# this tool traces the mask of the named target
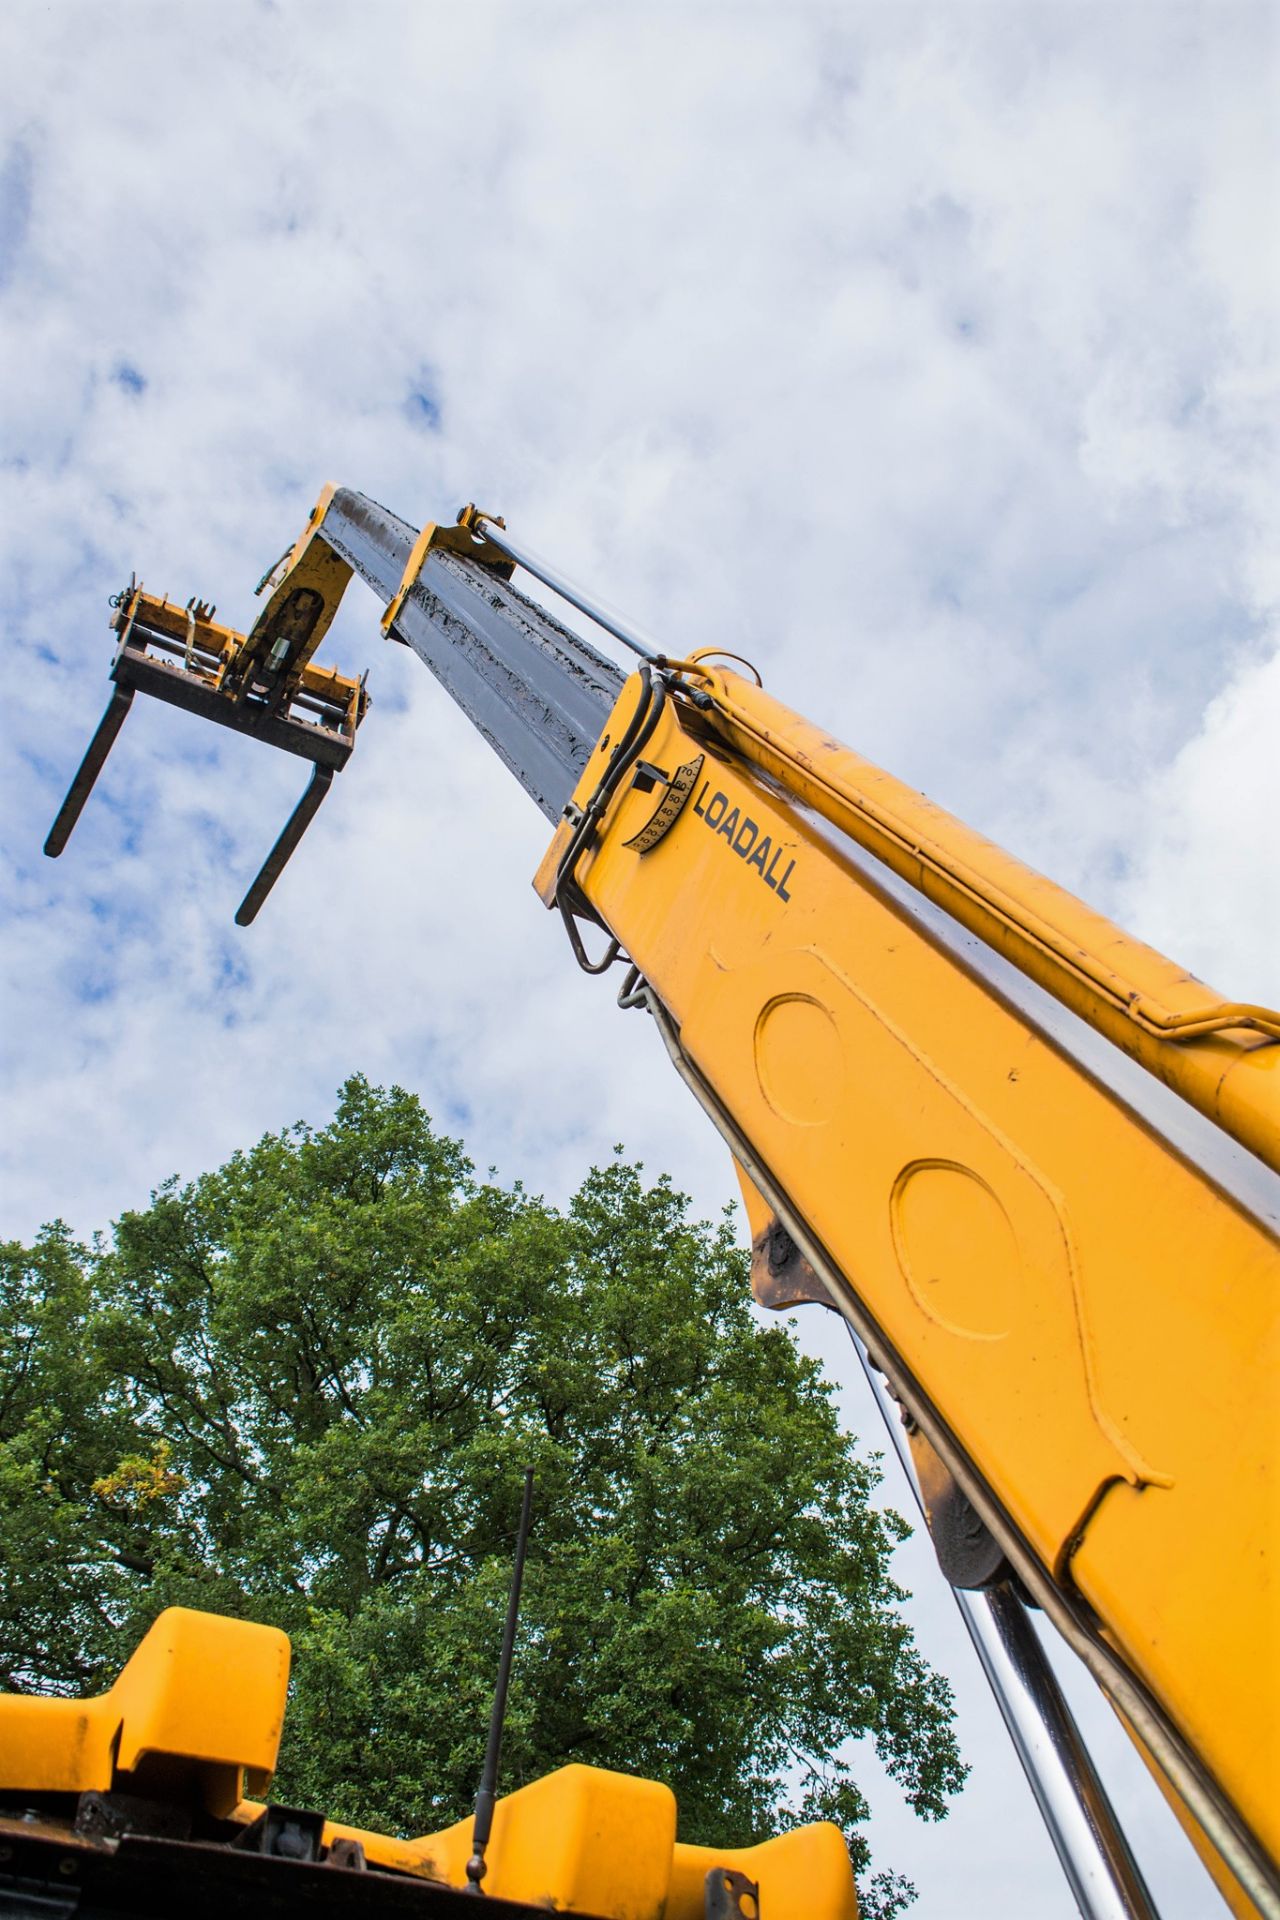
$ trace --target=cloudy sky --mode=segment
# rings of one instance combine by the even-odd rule
[[[360,488],[418,522],[475,499],[676,649],[711,642],[750,654],[772,690],[1239,998],[1280,1000],[1276,445],[1277,10],[1237,5],[521,6],[10,2],[0,13],[0,600],[5,648],[4,1230],[23,1234],[55,1214],[90,1233],[170,1173],[194,1174],[268,1127],[324,1118],[350,1069],[411,1086],[479,1161],[559,1198],[618,1140],[717,1210],[733,1193],[724,1152],[667,1068],[655,1035],[578,972],[528,885],[546,836],[541,818],[408,652],[380,642],[374,603],[353,591],[326,654],[369,674],[375,701],[357,752],[257,926],[238,932],[231,914],[304,781],[305,767],[140,700],[66,855],[54,866],[39,846],[108,694],[107,598],[135,569],[153,589],[214,599],[232,625],[252,621],[252,589],[328,479]],[[921,1920],[1005,1911],[1052,1920],[1073,1911],[923,1544],[902,1555],[920,1640],[956,1685],[973,1782],[943,1828],[919,1830],[869,1760],[880,1857],[916,1878]],[[1106,1714],[1088,1709],[1166,1916],[1197,1920],[1215,1901]],[[848,1419],[875,1444],[875,1412],[851,1390]],[[850,1380],[848,1355],[804,1324]]]

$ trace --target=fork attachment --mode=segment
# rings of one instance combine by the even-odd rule
[[[328,499],[323,495],[302,538],[261,585],[273,589],[261,616],[247,636],[214,622],[215,609],[193,599],[185,608],[147,593],[134,581],[115,599],[112,625],[121,636],[110,672],[113,694],[43,846],[48,857],[60,856],[138,692],[142,692],[312,762],[312,778],[236,913],[237,925],[250,925],[354,746],[356,731],[369,705],[365,682],[313,664],[312,656],[328,628],[352,570],[319,534]]]

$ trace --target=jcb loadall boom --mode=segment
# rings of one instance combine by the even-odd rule
[[[206,640],[201,609],[180,672],[205,703],[237,699],[235,724],[268,732],[315,671],[297,633],[323,631],[352,570],[385,602],[384,629],[422,656],[555,826],[535,883],[587,972],[624,967],[620,1005],[649,1010],[672,1061],[735,1155],[753,1233],[753,1288],[766,1306],[815,1299],[841,1313],[898,1402],[939,1559],[992,1651],[1018,1639],[1019,1597],[1040,1606],[1108,1694],[1237,1913],[1280,1914],[1280,1596],[1272,1568],[1279,1513],[1275,1371],[1280,1332],[1280,1014],[1222,998],[775,701],[715,649],[673,660],[584,597],[474,508],[421,534],[360,494],[328,489],[273,584],[267,633]],[[1088,1832],[1076,1846],[1065,1813],[1053,1829],[1084,1913],[1149,1913],[1147,1899],[1085,1764],[1072,1782]],[[509,584],[516,564],[535,574],[641,656],[630,678]],[[180,616],[131,588],[120,602],[121,663],[150,692],[130,649]],[[1020,1746],[1046,1812],[1072,1766],[1029,1735]],[[106,750],[87,759],[48,848],[58,852]],[[339,732],[348,749],[364,696],[349,689]],[[227,675],[246,648],[262,666]]]

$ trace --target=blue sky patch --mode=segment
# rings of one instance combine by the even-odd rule
[[[435,392],[433,379],[425,374],[420,374],[412,387],[405,405],[405,412],[411,423],[431,431],[439,430],[441,418],[441,409],[439,400]]]
[[[0,169],[0,290],[11,281],[30,227],[33,165],[30,151],[20,139],[10,144]]]

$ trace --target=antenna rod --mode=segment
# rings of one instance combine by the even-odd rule
[[[526,1470],[522,1508],[496,1688],[491,1714],[485,1758],[475,1808],[473,1831],[473,1852],[465,1867],[470,1891],[482,1893],[481,1883],[486,1873],[485,1851],[491,1834],[508,1690],[518,1616],[524,1565],[530,1528],[534,1472],[531,1467]]]

